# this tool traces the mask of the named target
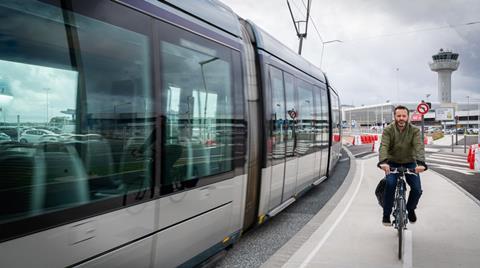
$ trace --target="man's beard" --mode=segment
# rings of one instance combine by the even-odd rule
[[[400,120],[396,121],[398,120],[394,121],[396,122],[397,126],[401,126],[402,127],[406,125],[407,121]]]

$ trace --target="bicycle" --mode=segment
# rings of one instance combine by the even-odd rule
[[[397,181],[394,200],[394,208],[393,210],[394,222],[393,226],[398,232],[399,245],[398,250],[398,257],[401,261],[402,256],[403,244],[403,240],[404,236],[403,233],[406,228],[408,221],[406,205],[406,187],[405,174],[410,174],[418,176],[414,169],[409,169],[402,167],[397,168],[390,168],[391,173],[396,174],[400,174],[397,177]]]

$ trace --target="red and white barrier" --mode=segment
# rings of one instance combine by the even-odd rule
[[[480,149],[477,148],[475,151],[474,168],[474,170],[480,172]]]
[[[372,145],[372,152],[379,152],[379,150],[381,142],[377,139]]]
[[[480,144],[475,144],[470,146],[467,158],[467,162],[469,163],[469,168],[473,170],[480,171]]]
[[[370,144],[374,144],[375,142],[379,140],[379,139],[378,135],[367,134],[363,134],[361,135],[355,135],[353,138],[353,145]]]
[[[353,139],[353,145],[361,145],[362,143],[362,139],[361,141],[360,135],[355,135]]]

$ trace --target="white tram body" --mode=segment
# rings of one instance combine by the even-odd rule
[[[16,132],[0,144],[0,267],[192,267],[200,264],[237,241],[243,232],[268,220],[299,198],[303,193],[329,176],[340,154],[340,99],[322,71],[299,56],[250,21],[241,19],[222,3],[211,0],[135,0],[99,1],[61,0],[19,1],[8,0],[0,2],[0,77],[4,86],[0,100],[2,128]],[[19,139],[26,130],[40,133],[41,128],[56,138],[39,137],[39,143]]]

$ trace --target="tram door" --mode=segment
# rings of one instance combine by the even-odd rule
[[[297,165],[298,160],[294,152],[295,133],[294,130],[294,121],[296,114],[294,79],[290,74],[283,72],[278,69],[270,67],[271,94],[271,131],[270,135],[271,151],[270,155],[271,171],[270,171],[272,178],[270,191],[270,203],[269,208],[272,209],[289,199],[295,194],[295,190],[297,183]]]
[[[328,96],[327,92],[325,88],[321,88],[321,109],[322,111],[321,116],[320,125],[322,136],[321,156],[322,158],[321,165],[320,176],[327,176],[327,169],[329,158],[329,121],[328,115],[329,113]]]
[[[270,71],[271,92],[270,121],[270,133],[268,143],[268,152],[270,164],[271,183],[270,188],[269,210],[273,209],[281,204],[285,200],[283,199],[285,184],[285,166],[287,145],[286,140],[286,122],[285,95],[283,76],[283,72],[271,66]]]
[[[314,138],[314,146],[316,150],[315,153],[315,163],[314,168],[315,177],[323,177],[320,173],[322,166],[322,109],[321,94],[321,90],[319,86],[314,86],[315,111],[315,122],[314,129],[315,127]]]
[[[298,162],[299,160],[297,156],[294,151],[296,141],[296,137],[295,128],[296,128],[295,121],[297,117],[298,112],[297,99],[295,92],[294,82],[294,78],[290,74],[284,73],[284,80],[286,103],[286,126],[285,124],[286,132],[286,154],[285,159],[286,163],[285,170],[285,185],[283,193],[283,201],[287,200],[294,195],[296,190],[297,184]]]

